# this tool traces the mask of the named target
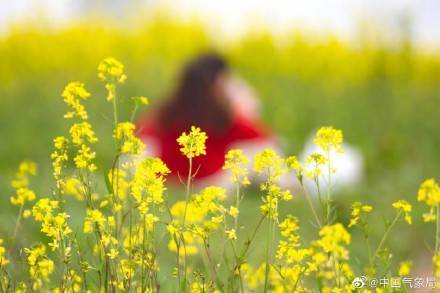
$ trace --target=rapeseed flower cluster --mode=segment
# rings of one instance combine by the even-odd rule
[[[238,149],[231,149],[225,156],[225,163],[223,167],[224,170],[231,170],[231,181],[235,183],[239,183],[243,185],[247,185],[251,183],[250,182],[248,176],[249,172],[247,166],[249,159],[244,155],[242,150]]]
[[[191,131],[187,134],[185,131],[177,140],[178,144],[181,146],[180,151],[188,158],[192,158],[197,157],[201,155],[206,155],[206,147],[205,143],[208,137],[205,132],[201,131],[199,127],[191,126]]]
[[[9,199],[13,205],[22,206],[27,202],[31,202],[31,201],[35,200],[36,196],[34,192],[29,188],[29,176],[35,176],[36,174],[37,168],[35,163],[30,161],[24,161],[19,165],[18,170],[16,174],[16,178],[11,182],[11,186],[15,189],[15,194]]]
[[[63,173],[63,169],[65,168],[69,158],[68,155],[68,150],[69,140],[63,136],[60,136],[55,138],[53,142],[54,144],[54,150],[51,155],[53,172],[53,176],[56,182],[57,189],[61,195],[64,192],[66,182]]]
[[[436,213],[437,214],[440,202],[440,187],[436,181],[432,178],[424,181],[421,185],[418,192],[417,200],[421,202],[425,202],[430,209],[429,213],[425,213],[423,216],[425,222],[435,221],[437,217]]]
[[[4,246],[4,240],[2,239],[0,239],[0,267],[2,267],[8,264],[9,262],[6,255],[6,250]]]
[[[54,262],[46,256],[46,247],[41,244],[29,249],[24,249],[27,257],[27,263],[29,267],[29,274],[31,281],[31,287],[33,291],[42,290],[47,283],[49,283],[50,279],[55,267]]]
[[[137,137],[136,137],[134,132],[135,130],[135,125],[130,122],[122,122],[117,125],[113,135],[116,140],[120,145],[120,149],[121,153],[125,154],[138,155],[142,154],[143,150],[144,150],[145,146],[141,140]]]
[[[350,223],[349,223],[348,227],[351,227],[356,225],[360,225],[362,226],[366,224],[366,221],[364,215],[368,214],[369,213],[373,210],[373,207],[369,205],[365,205],[360,202],[356,202],[352,204],[351,217]]]
[[[99,64],[98,69],[98,78],[105,82],[105,87],[108,93],[107,97],[107,101],[111,101],[115,100],[116,96],[116,90],[117,84],[124,83],[127,77],[124,73],[124,67],[122,63],[115,59],[111,57],[105,59]]]
[[[412,223],[411,213],[412,207],[407,201],[403,200],[400,200],[392,204],[393,207],[398,210],[403,212],[404,214],[404,218],[407,223],[410,224]]]
[[[343,134],[341,130],[333,128],[334,127],[322,127],[317,131],[316,136],[313,141],[321,148],[325,151],[329,151],[333,149],[337,151],[337,152],[341,152],[343,151],[341,147],[341,145],[343,141]]]
[[[96,154],[91,147],[99,141],[90,123],[84,102],[91,96],[82,83],[74,82],[67,85],[62,95],[69,109],[64,118],[74,120],[66,136],[59,136],[54,139],[51,157],[55,186],[51,197],[39,197],[31,209],[24,206],[38,197],[29,187],[29,179],[36,174],[37,165],[27,160],[20,165],[11,186],[16,190],[10,202],[20,208],[12,240],[15,240],[23,218],[32,217],[47,240],[47,245],[39,243],[23,249],[28,275],[15,279],[21,243],[0,241],[0,291],[34,292],[158,292],[167,288],[176,292],[324,292],[355,292],[351,285],[355,275],[351,266],[350,247],[352,236],[346,228],[361,229],[369,259],[355,267],[358,273],[376,277],[383,272],[395,272],[401,277],[410,275],[412,262],[407,260],[394,265],[387,241],[393,229],[402,217],[408,224],[412,223],[412,206],[408,201],[398,200],[391,205],[397,211],[393,220],[386,220],[384,235],[374,248],[369,231],[369,215],[375,211],[371,205],[359,202],[352,203],[350,220],[347,225],[335,214],[331,194],[332,175],[338,171],[332,167],[332,154],[342,152],[343,132],[330,126],[318,129],[314,141],[321,151],[312,154],[301,163],[296,156],[282,157],[273,150],[265,149],[252,158],[246,157],[241,149],[230,149],[225,156],[224,170],[228,172],[234,188],[228,189],[211,185],[199,190],[193,188],[192,159],[206,154],[207,133],[195,125],[176,139],[176,146],[188,160],[189,170],[184,185],[186,192],[174,202],[167,196],[166,179],[171,170],[158,158],[144,156],[145,146],[137,136],[133,121],[139,106],[149,104],[146,97],[132,97],[133,111],[129,121],[119,121],[117,87],[126,80],[123,64],[113,58],[107,58],[98,67],[98,76],[105,84],[114,112],[113,138],[115,143],[115,156],[111,164],[102,166],[104,182],[100,182],[95,161]],[[293,198],[291,191],[283,187],[282,180],[288,172],[293,172],[302,189],[294,198],[306,197],[312,212],[314,232],[310,241],[302,238],[299,219],[292,215],[279,213],[280,206]],[[434,179],[427,179],[419,188],[417,200],[426,203],[430,210],[424,217],[424,221],[437,221],[437,226],[433,262],[433,273],[440,277],[440,243],[439,218],[440,188]],[[250,161],[259,183],[262,202],[253,227],[244,227],[241,222],[242,212],[240,205],[251,182]],[[78,199],[84,215],[79,231],[67,210],[72,197]],[[161,256],[170,252],[174,261],[172,274],[161,268]],[[303,181],[308,178],[313,181],[318,192],[316,201],[311,198]],[[265,252],[254,266],[249,261],[256,245],[261,245]],[[327,194],[321,194],[321,180],[327,180]]]
[[[69,111],[63,116],[66,118],[72,118],[77,117],[83,120],[88,120],[88,114],[84,106],[81,102],[81,100],[86,100],[90,97],[90,93],[86,90],[83,83],[77,82],[70,82],[65,88],[62,94],[65,104],[71,108],[71,111]]]

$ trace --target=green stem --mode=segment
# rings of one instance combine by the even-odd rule
[[[330,225],[331,219],[330,220],[331,214],[331,189],[332,185],[331,178],[331,165],[330,154],[330,150],[327,151],[328,161],[328,177],[327,196],[327,203],[326,201],[327,207],[327,225]]]
[[[438,205],[437,204],[436,211],[436,231],[435,248],[435,253],[437,254],[439,249],[440,241],[440,210]]]
[[[191,187],[192,171],[192,158],[189,158],[189,171],[186,184],[186,200],[184,213],[183,222],[183,226],[185,225],[187,213],[187,208],[189,203],[191,191]]]
[[[390,232],[394,226],[397,222],[399,218],[402,213],[402,211],[399,211],[396,216],[386,230],[380,242],[373,255],[370,266],[373,266],[373,264],[378,255],[378,254],[385,242],[388,237]]]
[[[138,108],[138,104],[136,102],[135,105],[131,115],[130,121],[133,122],[136,117],[137,112]]]
[[[245,245],[240,255],[235,257],[235,264],[232,269],[231,276],[231,288],[234,288],[234,275],[236,270],[240,273],[239,275],[241,278],[241,266],[244,262],[245,261],[245,257],[251,245],[254,240],[259,229],[265,218],[266,217],[262,216],[259,221],[254,230],[249,240],[245,242]]]
[[[236,206],[237,210],[239,210],[240,200],[240,183],[238,182],[236,182]],[[238,214],[234,219],[234,228],[237,234],[238,224]]]
[[[20,225],[23,212],[24,204],[22,204],[21,206],[20,204],[19,214],[18,214],[14,230],[13,236],[10,247],[11,251],[13,248],[14,243],[15,243],[18,231]]]
[[[185,225],[187,213],[188,205],[191,198],[191,190],[192,170],[192,157],[189,157],[189,170],[186,185],[186,195],[185,208],[184,212],[182,228],[183,230],[185,229]],[[184,250],[184,274],[185,286],[184,290],[186,291],[187,270],[187,258],[185,241],[183,232],[182,230],[181,241],[183,242]],[[180,248],[179,250],[180,245],[179,245],[177,250],[178,254],[178,257],[180,257]]]
[[[304,185],[301,185],[304,191],[305,195],[306,198],[309,205],[311,209],[317,224],[320,227],[318,228],[322,228],[322,224],[317,213],[315,209],[309,193]]]
[[[117,100],[116,89],[116,85],[114,88],[113,98],[112,102],[113,104],[114,120],[114,125],[116,129],[118,122],[118,109]]]
[[[439,254],[440,238],[440,212],[439,205],[437,205],[436,210],[436,227],[435,240],[435,244],[434,257],[435,257]],[[435,276],[436,270],[435,265],[433,268],[433,276]]]
[[[267,236],[266,256],[265,277],[264,288],[264,292],[267,292],[268,288],[269,277],[270,265],[270,260],[271,248],[273,240],[273,228],[274,222],[272,218],[272,214],[271,201],[273,199],[270,199],[269,204],[269,224]]]

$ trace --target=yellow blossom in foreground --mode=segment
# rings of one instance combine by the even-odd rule
[[[46,253],[46,248],[43,244],[35,246],[31,249],[25,248],[25,252],[27,256],[27,262],[29,266],[29,274],[32,281],[32,290],[41,290],[44,284],[49,282],[49,278],[53,271],[55,266],[53,261],[47,258]]]
[[[226,197],[226,190],[223,188],[215,186],[208,186],[203,189],[200,193],[193,196],[193,202],[196,207],[200,209],[202,213],[206,215],[206,214],[223,210],[223,206],[220,204]]]
[[[346,257],[346,250],[340,245],[346,245],[350,243],[351,237],[342,224],[338,223],[331,226],[325,226],[320,230],[319,234],[321,239],[317,241],[318,246],[319,246],[327,253],[332,253],[339,254],[344,260]]]
[[[306,176],[315,180],[318,180],[319,175],[323,172],[322,171],[321,166],[327,164],[329,159],[325,156],[319,153],[312,153],[312,154],[308,156],[305,160],[306,164],[312,166],[308,168],[305,171]]]
[[[265,263],[262,263],[257,269],[253,269],[249,264],[246,263],[242,265],[242,272],[243,272],[246,283],[252,291],[254,291],[260,286],[264,283],[265,275],[265,267],[266,267]]]
[[[206,212],[202,209],[197,207],[194,203],[190,202],[187,206],[186,223],[196,223],[200,222],[204,219],[205,213]],[[171,209],[171,213],[173,217],[182,220],[185,212],[185,207],[186,205],[184,201],[178,201],[173,205]]]
[[[229,229],[231,230],[226,230],[225,232],[228,238],[228,239],[232,240],[236,240],[237,238],[235,229]]]
[[[287,168],[295,171],[296,172],[296,176],[298,180],[301,185],[303,184],[303,178],[304,168],[300,162],[298,160],[296,156],[289,156],[286,160],[286,164]]]
[[[0,239],[0,268],[8,264],[9,262],[6,256],[6,250],[4,246],[3,245],[4,240],[2,239]]]
[[[29,218],[32,214],[31,210],[27,209],[23,211],[23,217],[25,218]]]
[[[119,255],[119,251],[116,249],[112,248],[111,247],[110,252],[107,253],[107,255],[110,259],[114,259]]]
[[[85,145],[81,145],[81,147],[78,151],[77,155],[74,157],[74,161],[75,165],[78,169],[88,169],[88,170],[93,172],[97,169],[96,165],[92,162],[95,158],[96,157],[96,153],[92,151],[90,147]]]
[[[425,180],[421,185],[418,192],[418,198],[417,196],[418,201],[425,202],[429,206],[433,207],[437,206],[440,202],[440,187],[436,181],[432,178],[431,179]]]
[[[437,254],[433,256],[433,262],[435,274],[436,277],[440,277],[440,252],[437,252]]]
[[[186,253],[186,255],[196,255],[199,251],[197,244],[200,244],[201,242],[200,238],[195,238],[192,234],[192,233],[186,231],[182,233],[185,243],[185,248],[181,247],[180,248],[180,257],[182,257],[183,258],[185,254]],[[175,242],[176,241],[171,240],[168,245],[169,250],[172,252],[177,252],[177,246]],[[181,252],[186,251],[183,253]]]
[[[116,168],[109,170],[108,177],[108,178],[113,190],[113,192],[118,198],[122,200],[126,198],[130,185],[130,183],[127,177],[128,177],[128,172],[121,168]]]
[[[236,207],[232,206],[231,206],[229,210],[229,215],[231,215],[231,217],[236,218],[238,216],[239,212],[239,211]]]
[[[84,106],[81,104],[81,100],[85,100],[89,98],[90,94],[85,88],[83,83],[79,82],[70,82],[65,88],[62,94],[64,101],[72,110],[68,112],[63,116],[66,118],[72,118],[76,116],[83,120],[88,120],[88,115],[86,111]]]
[[[292,195],[289,190],[282,190],[278,185],[272,184],[268,186],[263,184],[261,189],[267,193],[262,198],[263,203],[260,207],[260,211],[264,216],[268,216],[270,219],[275,220],[278,218],[278,205],[280,200],[288,201],[292,199]]]
[[[432,178],[424,181],[421,185],[418,192],[418,198],[417,196],[418,201],[425,202],[430,208],[429,213],[424,213],[423,216],[424,221],[427,222],[435,221],[437,217],[436,213],[439,208],[440,198],[440,187],[436,181]]]
[[[231,149],[225,156],[225,163],[223,167],[224,170],[231,170],[232,174],[231,175],[231,181],[235,183],[240,183],[244,185],[250,184],[248,177],[249,172],[247,168],[247,164],[249,163],[249,159],[244,155],[242,150],[238,149]]]
[[[398,275],[401,277],[408,276],[410,274],[412,266],[412,262],[410,261],[402,261],[404,262],[400,262],[398,271]]]
[[[86,142],[90,143],[94,143],[98,141],[93,130],[92,129],[92,125],[87,122],[83,122],[79,123],[73,124],[69,131],[72,138],[73,145],[74,144],[79,146],[85,144]]]
[[[274,182],[279,180],[280,176],[284,175],[287,171],[284,165],[284,160],[280,157],[277,154],[274,150],[266,149],[256,155],[254,165],[254,171],[260,174],[266,173],[267,176],[269,176],[268,181]]]
[[[79,179],[72,177],[65,180],[64,188],[63,189],[63,193],[73,196],[78,200],[83,200],[84,198],[84,188],[82,184]]]
[[[357,224],[362,214],[371,212],[373,208],[369,205],[364,205],[360,202],[356,202],[352,204],[351,218],[350,222],[348,226],[349,227],[351,227]]]
[[[88,209],[86,212],[86,216],[84,220],[84,233],[91,233],[96,230],[102,230],[106,221],[106,220],[102,212],[96,209],[92,210],[93,209]]]
[[[105,82],[105,87],[108,93],[107,97],[107,101],[113,101],[115,108],[116,102],[116,88],[118,83],[124,83],[127,77],[124,73],[124,65],[114,58],[108,57],[101,62],[98,67],[98,76],[101,80]]]
[[[36,196],[34,192],[29,189],[29,177],[30,175],[34,176],[36,173],[36,168],[37,168],[35,163],[30,161],[23,161],[19,166],[16,175],[15,179],[11,182],[11,186],[15,189],[15,195],[10,198],[11,204],[20,206],[23,205],[27,202],[34,200]]]
[[[192,158],[197,157],[201,155],[206,155],[206,145],[205,145],[207,138],[206,133],[199,128],[191,125],[191,130],[188,134],[184,131],[177,141],[180,147],[180,151],[188,158]]]
[[[138,105],[147,105],[149,104],[149,100],[148,98],[143,96],[138,96],[140,97],[132,97],[132,100]]]
[[[145,147],[144,143],[134,134],[135,129],[135,125],[130,122],[123,122],[119,123],[113,133],[113,136],[120,145],[120,149],[121,153],[128,154],[137,155],[141,155]]]
[[[410,213],[412,209],[412,207],[407,201],[403,200],[399,200],[399,201],[393,203],[392,205],[395,209],[400,210],[404,213],[405,217],[405,221],[409,224],[413,223],[412,222],[412,219]]]
[[[124,73],[124,65],[113,57],[108,57],[103,60],[98,66],[98,77],[103,81],[110,83],[123,83],[126,79],[127,78],[125,74]]]
[[[163,161],[158,158],[146,158],[137,164],[133,178],[130,184],[131,190],[131,194],[139,205],[138,209],[143,214],[148,211],[149,205],[154,204],[162,204],[164,200],[163,198],[165,177],[170,171]]]
[[[36,221],[42,221],[47,217],[51,217],[53,213],[53,210],[57,208],[58,206],[58,201],[52,200],[47,199],[49,198],[43,198],[36,202],[32,209],[32,212],[34,217]]]
[[[343,139],[343,134],[341,130],[333,128],[334,127],[328,126],[330,127],[322,127],[318,130],[314,139],[314,143],[318,145],[321,149],[327,152],[328,151],[332,149],[336,150],[338,152],[342,152],[341,143],[342,145]]]
[[[53,141],[55,149],[51,155],[53,171],[53,175],[56,182],[57,187],[60,192],[63,193],[63,189],[65,183],[62,177],[62,172],[65,165],[68,160],[68,143],[69,143],[68,139],[63,136],[58,136]]]

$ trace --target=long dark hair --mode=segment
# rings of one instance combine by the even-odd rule
[[[217,79],[220,74],[226,72],[228,68],[226,61],[219,55],[210,53],[202,55],[189,62],[185,67],[179,83],[174,93],[170,98],[163,106],[159,115],[160,127],[166,131],[184,131],[192,125],[196,125],[211,133],[218,134],[222,134],[230,127],[231,121],[231,115],[229,110],[223,99],[220,99],[214,91],[214,86]]]

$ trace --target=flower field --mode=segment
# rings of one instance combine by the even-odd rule
[[[440,188],[437,182],[440,166],[438,113],[440,60],[438,56],[417,50],[404,41],[395,49],[368,40],[356,47],[331,37],[316,41],[296,32],[282,40],[263,34],[252,34],[237,43],[218,44],[196,23],[178,23],[159,18],[130,33],[98,23],[87,26],[79,25],[53,31],[18,27],[0,39],[0,86],[1,101],[0,188],[3,198],[0,232],[0,285],[2,292],[160,292],[353,292],[360,276],[371,278],[396,278],[400,289],[378,288],[377,292],[412,292],[404,277],[440,277]],[[224,169],[229,172],[234,187],[231,191],[215,185],[196,191],[192,185],[192,159],[206,154],[205,143],[210,136],[196,125],[176,139],[176,146],[188,160],[190,175],[182,181],[182,189],[167,188],[168,167],[159,159],[141,156],[145,145],[136,135],[134,119],[157,103],[184,60],[200,51],[215,46],[230,59],[236,71],[254,84],[262,99],[263,115],[280,134],[286,157],[269,148],[248,159],[239,148],[227,152]],[[366,157],[366,179],[357,187],[332,192],[332,176],[339,171],[332,166],[332,155],[343,152],[343,140],[358,145]],[[320,150],[301,161],[297,156],[309,132],[315,129],[313,141]],[[279,182],[285,174],[292,174],[301,190],[292,192]],[[314,182],[318,198],[313,198],[304,182],[306,178]],[[330,188],[321,193],[319,187],[322,176]],[[251,182],[249,173],[257,173],[259,182]]]

